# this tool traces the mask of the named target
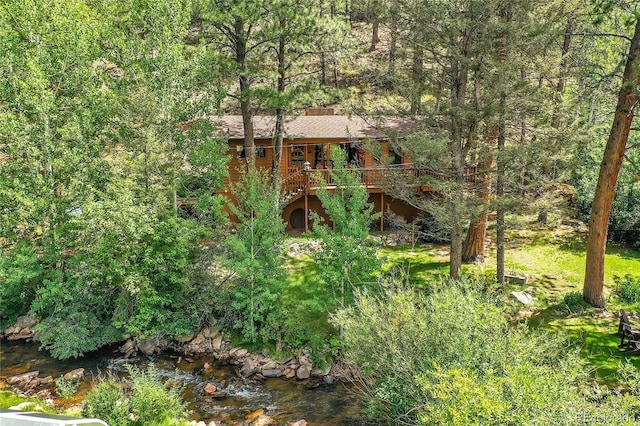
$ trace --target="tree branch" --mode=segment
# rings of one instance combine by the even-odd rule
[[[572,33],[569,35],[574,36],[597,36],[616,37],[621,38],[626,40],[630,42],[632,41],[631,37],[628,36],[623,34],[609,33],[588,33],[584,32],[586,33]]]

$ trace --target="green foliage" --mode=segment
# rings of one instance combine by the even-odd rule
[[[18,316],[28,311],[31,302],[39,285],[45,278],[52,279],[57,273],[47,268],[42,264],[46,261],[43,254],[39,254],[32,248],[22,243],[8,252],[6,256],[0,256],[0,325],[14,322]]]
[[[172,419],[182,419],[186,417],[187,413],[187,403],[181,399],[182,387],[173,384],[168,387],[163,383],[156,367],[152,364],[144,371],[133,365],[127,365],[127,369],[130,375],[129,384],[130,382],[131,390],[129,401],[132,413],[137,420],[133,424],[140,425],[146,425],[158,423]]]
[[[5,409],[16,406],[20,404],[28,403],[23,410],[50,413],[56,413],[56,409],[39,398],[20,396],[11,391],[4,390],[0,390],[0,408]]]
[[[602,424],[602,418],[632,419],[638,403],[624,397],[611,394],[598,400],[587,398],[583,395],[602,393],[602,388],[585,381],[586,371],[575,350],[567,349],[566,342],[552,334],[509,324],[502,304],[495,296],[478,291],[473,283],[462,284],[446,283],[430,295],[392,286],[383,295],[374,296],[366,292],[359,293],[354,307],[340,312],[333,318],[343,331],[343,342],[346,357],[360,366],[371,413],[386,421],[419,424],[463,425],[472,424]]]
[[[625,164],[620,174],[619,180],[615,194],[608,229],[608,235],[612,240],[625,243],[636,248],[640,247],[640,202],[640,186],[636,177],[637,172],[632,164]],[[583,162],[573,170],[572,181],[576,188],[576,201],[579,217],[584,220],[588,220],[598,177],[598,165],[600,160],[596,156],[600,149],[584,147],[584,151],[579,151],[576,156]],[[637,150],[630,150],[629,156],[636,162],[640,157]]]
[[[100,418],[112,426],[126,426],[131,423],[129,416],[130,411],[129,402],[123,390],[123,384],[114,378],[101,379],[93,389],[87,393],[82,409],[82,415],[86,417],[91,417]]]
[[[0,189],[2,253],[0,257],[0,321],[9,321],[29,310],[39,315],[42,345],[59,358],[75,357],[121,338],[123,331],[141,337],[179,334],[198,327],[210,308],[204,305],[190,273],[198,248],[200,229],[193,223],[171,217],[172,201],[180,188],[192,183],[185,196],[196,191],[214,193],[226,172],[226,143],[216,137],[211,120],[194,118],[209,116],[221,91],[201,89],[203,79],[215,79],[203,62],[205,47],[187,46],[184,41],[191,17],[190,1],[46,1],[10,1],[0,7],[0,35],[4,48],[0,63]],[[203,224],[219,216],[219,202],[209,202]]]
[[[57,358],[78,357],[84,353],[120,339],[124,331],[138,337],[161,336],[172,336],[197,329],[204,316],[202,310],[206,309],[199,301],[199,297],[189,272],[197,253],[200,230],[194,223],[171,216],[164,219],[153,217],[149,211],[123,203],[110,209],[87,205],[87,209],[74,220],[97,224],[93,233],[85,236],[92,242],[79,249],[75,255],[66,260],[64,272],[57,280],[45,280],[37,291],[37,296],[30,309],[42,319],[36,330],[41,332],[41,343]]]
[[[585,301],[583,296],[581,292],[574,291],[568,293],[564,295],[563,301],[569,312],[574,313],[579,313],[584,311],[590,308],[590,305]]]
[[[279,202],[279,194],[271,189],[266,173],[258,170],[249,169],[244,177],[232,190],[237,203],[231,207],[231,212],[237,219],[234,233],[229,233],[224,239],[223,244],[226,254],[222,261],[228,269],[234,272],[233,281],[236,286],[226,288],[223,295],[229,298],[219,307],[233,328],[237,329],[247,341],[254,343],[261,339],[266,341],[279,338],[277,331],[279,321],[275,316],[274,308],[279,298],[283,284],[284,269],[283,263],[279,258],[284,231]]]
[[[351,303],[354,288],[365,285],[373,280],[374,273],[380,267],[381,263],[377,256],[377,248],[367,239],[370,225],[382,215],[378,213],[373,213],[373,204],[368,202],[369,195],[367,189],[361,185],[361,179],[358,170],[352,170],[345,165],[346,156],[341,149],[336,149],[331,151],[334,166],[329,172],[336,191],[330,191],[325,188],[323,176],[317,176],[321,183],[317,195],[332,223],[333,229],[322,223],[323,219],[318,214],[314,214],[313,234],[324,242],[324,249],[316,252],[313,256],[318,268],[320,276],[329,290],[332,291],[339,304]]]
[[[114,378],[101,379],[96,387],[89,392],[83,405],[82,412],[84,416],[101,418],[113,426],[138,426],[168,424],[179,424],[181,420],[185,420],[188,414],[187,403],[181,399],[182,387],[174,385],[165,386],[157,369],[152,363],[145,371],[133,365],[127,365],[129,377],[122,382]]]
[[[70,381],[65,379],[64,376],[60,376],[55,382],[56,386],[56,394],[61,397],[65,399],[69,399],[73,397],[77,391],[80,385],[80,381]]]
[[[640,302],[640,276],[634,276],[630,274],[626,274],[623,276],[614,275],[614,294],[622,301],[628,303],[635,303]]]

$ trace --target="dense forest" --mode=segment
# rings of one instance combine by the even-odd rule
[[[569,419],[559,399],[588,413],[635,407],[630,400],[582,395],[566,385],[582,378],[577,359],[561,356],[563,342],[516,327],[502,336],[507,319],[497,295],[505,283],[505,234],[509,229],[508,215],[533,216],[541,226],[567,216],[590,224],[583,297],[592,305],[603,307],[604,251],[607,240],[640,251],[640,131],[632,122],[640,84],[640,5],[614,0],[359,0],[4,0],[0,6],[0,322],[4,328],[26,313],[37,316],[40,343],[56,358],[76,357],[127,337],[163,340],[215,325],[233,334],[239,344],[291,352],[307,344],[322,363],[351,348],[350,356],[370,377],[385,378],[371,388],[373,414],[400,422],[465,425],[470,418],[501,425],[518,408],[523,419],[544,418],[551,424]],[[449,285],[434,294],[381,290],[398,278],[381,276],[378,248],[369,233],[376,217],[352,171],[337,162],[331,176],[341,190],[317,193],[334,226],[317,221],[310,235],[325,248],[310,254],[321,286],[300,299],[284,288],[291,267],[283,258],[286,239],[279,182],[247,156],[243,180],[233,187],[235,205],[218,195],[228,171],[227,142],[218,130],[216,118],[232,113],[243,117],[246,152],[253,153],[253,115],[275,116],[273,153],[281,152],[284,122],[312,107],[327,107],[372,121],[394,115],[416,121],[415,130],[394,142],[417,163],[440,170],[435,197],[399,190],[395,194],[420,210],[419,234],[423,240],[449,243]],[[496,246],[496,283],[464,275],[464,262],[483,262],[489,233]],[[461,347],[449,340],[434,343],[450,330],[472,334]],[[377,333],[388,333],[390,344],[385,348],[367,345]],[[384,321],[391,317],[406,330],[366,328]],[[475,186],[471,190],[463,175],[468,164],[476,166]],[[461,412],[470,400],[485,405],[483,412]],[[179,209],[178,199],[196,199],[189,210]],[[533,411],[531,394],[548,395]],[[494,347],[478,336],[495,336]],[[430,324],[434,333],[424,335],[423,324]],[[500,352],[499,345],[511,346],[514,352]]]

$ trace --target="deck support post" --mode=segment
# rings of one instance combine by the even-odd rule
[[[384,230],[384,192],[381,192],[380,195],[381,203],[380,201],[381,208],[380,227],[380,231],[383,232]]]
[[[309,172],[308,167],[305,167],[305,181],[304,200],[305,232],[305,233],[308,232],[309,228],[309,208],[308,204],[309,182]]]

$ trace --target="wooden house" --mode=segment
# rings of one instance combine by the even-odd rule
[[[326,216],[316,193],[318,182],[313,177],[322,173],[330,190],[332,183],[328,171],[332,166],[332,153],[337,149],[342,149],[351,168],[357,168],[361,175],[362,184],[366,186],[370,195],[369,201],[374,204],[375,211],[384,213],[377,226],[384,230],[384,214],[390,211],[409,220],[415,218],[418,213],[415,208],[393,196],[383,180],[387,172],[393,170],[410,175],[419,173],[408,156],[400,150],[394,139],[410,131],[415,122],[404,118],[387,118],[380,122],[369,122],[361,118],[333,114],[325,109],[310,110],[306,115],[286,120],[280,174],[285,205],[283,216],[289,230],[309,230],[309,212],[312,210]],[[228,139],[230,160],[228,184],[237,181],[245,168],[244,135],[242,117],[238,115],[229,115],[220,118],[219,127],[222,135]],[[273,134],[275,126],[275,116],[255,116],[253,121],[257,167],[271,169],[273,158]],[[429,191],[428,187],[418,186],[417,190]]]

